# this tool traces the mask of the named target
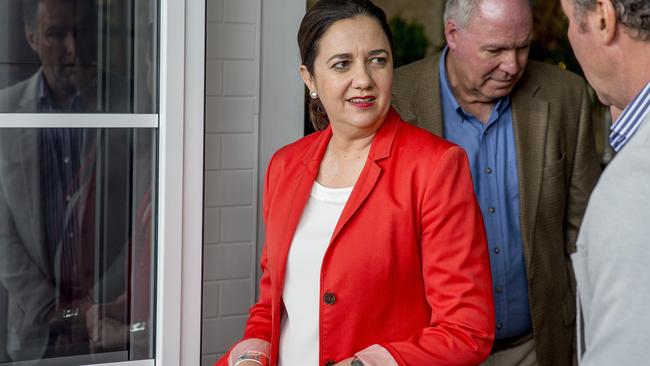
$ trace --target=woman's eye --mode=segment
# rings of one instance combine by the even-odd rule
[[[387,58],[385,57],[374,57],[370,60],[372,64],[385,65],[387,62]]]
[[[339,61],[332,66],[333,69],[338,70],[343,70],[349,67],[349,61]]]

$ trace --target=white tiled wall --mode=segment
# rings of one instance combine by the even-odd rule
[[[260,39],[261,0],[207,0],[206,124],[205,153],[204,252],[203,318],[202,341],[202,365],[209,366],[242,335],[247,312],[255,297],[255,277],[256,257],[258,156],[259,143]]]
[[[300,63],[296,41],[296,33],[305,10],[306,0],[207,0],[207,27],[205,173],[203,325],[202,344],[203,366],[211,366],[217,357],[228,349],[242,334],[247,312],[255,297],[258,256],[263,240],[261,217],[259,213],[260,190],[268,161],[272,153],[280,147],[302,136],[304,87],[298,73]]]

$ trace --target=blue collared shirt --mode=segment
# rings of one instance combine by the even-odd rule
[[[638,129],[650,110],[650,82],[644,88],[623,111],[615,123],[611,126],[610,143],[613,149],[617,152],[621,150]]]
[[[483,216],[487,235],[490,256],[496,317],[496,338],[504,338],[517,336],[530,331],[532,327],[528,296],[528,285],[520,226],[520,202],[518,185],[517,160],[513,128],[511,103],[509,97],[502,98],[496,103],[486,125],[463,110],[453,95],[448,81],[445,64],[447,49],[445,49],[439,62],[440,85],[445,138],[463,147],[469,159],[474,186]]]

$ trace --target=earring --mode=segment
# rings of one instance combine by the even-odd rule
[[[318,98],[318,95],[316,91],[312,91],[310,92],[310,96],[313,100],[314,99]]]

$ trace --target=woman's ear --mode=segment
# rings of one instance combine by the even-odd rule
[[[314,81],[312,75],[309,71],[305,65],[301,65],[300,68],[300,75],[308,89],[309,89],[310,93],[316,91],[316,89]]]

